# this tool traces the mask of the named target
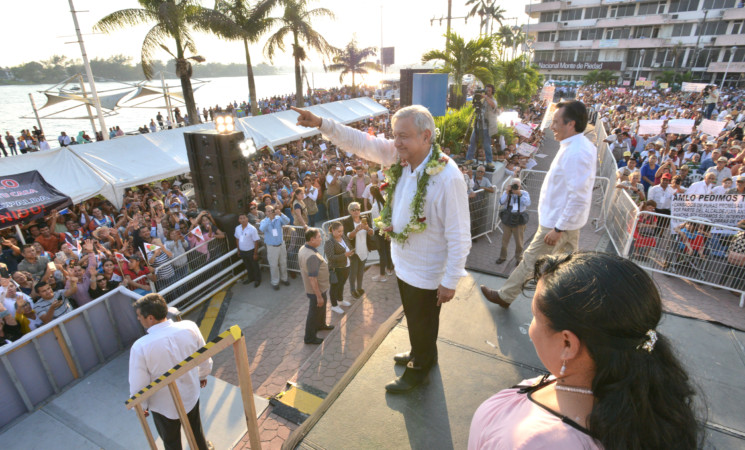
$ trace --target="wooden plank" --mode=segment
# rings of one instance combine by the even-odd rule
[[[188,415],[184,407],[183,402],[176,384],[177,383],[171,382],[167,384],[175,405],[188,442],[191,449],[199,449],[191,425],[188,418]]]
[[[74,378],[78,379],[80,376],[75,363],[65,340],[58,326],[53,327],[53,331],[60,347],[62,353],[69,367]]]
[[[251,377],[250,376],[250,369],[245,341],[245,337],[241,336],[233,345],[233,349],[235,357],[241,395],[245,414],[250,445],[252,449],[261,449],[260,434],[256,414]]]
[[[157,450],[157,447],[143,410],[141,406],[137,405],[135,409],[139,420],[142,426],[151,449],[152,450]]]

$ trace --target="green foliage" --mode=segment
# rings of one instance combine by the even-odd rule
[[[584,77],[585,84],[590,85],[601,84],[608,85],[615,84],[617,80],[617,77],[614,71],[608,70],[593,70],[587,73]]]
[[[527,106],[532,96],[535,95],[542,84],[542,77],[536,68],[528,65],[524,56],[521,56],[514,59],[505,61],[498,61],[490,67],[495,83],[495,96],[499,104],[504,107],[518,106],[524,110]]]
[[[455,85],[456,93],[460,95],[463,79],[466,74],[471,74],[484,84],[492,82],[492,75],[489,68],[493,42],[490,37],[483,37],[466,42],[462,37],[455,33],[449,33],[448,38],[448,43],[445,50],[432,50],[422,55],[422,62],[437,61],[442,61],[444,65],[434,71],[442,73],[449,73],[453,78]]]
[[[657,84],[662,83],[667,83],[671,86],[675,83],[690,82],[692,78],[692,74],[690,70],[684,73],[680,73],[673,70],[668,71],[664,71],[660,74],[655,77]]]
[[[472,103],[467,103],[464,107],[459,110],[449,108],[445,116],[435,117],[435,125],[439,129],[440,134],[437,140],[442,148],[449,147],[453,155],[464,153],[468,146],[468,139],[471,135],[466,135],[471,121],[474,109]],[[513,128],[498,123],[498,136],[504,136],[507,145],[518,142]]]

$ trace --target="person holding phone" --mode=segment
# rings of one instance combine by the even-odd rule
[[[45,324],[65,314],[69,313],[72,309],[68,300],[65,296],[63,290],[54,291],[51,285],[44,280],[36,284],[35,289],[40,298],[34,303],[34,309],[37,315],[42,321]]]

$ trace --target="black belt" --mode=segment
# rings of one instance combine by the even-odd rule
[[[280,247],[282,244],[273,245],[269,244],[266,245],[274,247]]]

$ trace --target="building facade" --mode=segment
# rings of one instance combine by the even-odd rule
[[[526,12],[531,18],[531,23],[522,27],[534,44],[532,59],[546,79],[563,80],[579,80],[591,70],[613,70],[623,80],[633,82],[638,78],[655,79],[665,71],[692,72],[692,81],[720,84],[726,71],[726,86],[745,86],[745,9],[741,0],[670,0],[648,1],[585,0],[557,1],[543,0],[526,6]]]

